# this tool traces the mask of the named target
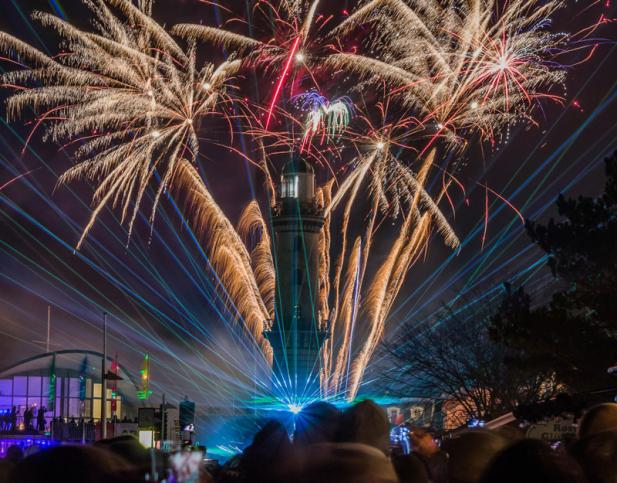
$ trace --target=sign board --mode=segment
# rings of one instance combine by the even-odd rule
[[[410,414],[410,420],[412,421],[416,421],[420,420],[423,416],[425,411],[425,407],[418,405],[414,406],[409,407]]]
[[[139,442],[146,448],[151,448],[153,447],[154,439],[154,431],[150,430],[140,430],[139,433]]]
[[[396,425],[401,424],[403,420],[402,415],[401,409],[398,407],[391,406],[386,409],[387,413],[388,419],[391,425]]]
[[[534,439],[539,439],[548,442],[562,441],[576,436],[577,432],[577,428],[572,419],[555,418],[553,419],[539,423],[530,425],[526,433],[526,437]]]

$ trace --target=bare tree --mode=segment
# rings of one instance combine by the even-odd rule
[[[451,413],[449,417],[462,424],[471,419],[490,419],[512,410],[519,404],[533,402],[549,395],[555,390],[550,375],[529,373],[505,363],[511,355],[506,347],[490,339],[488,330],[491,313],[489,309],[466,303],[467,308],[462,310],[444,309],[436,321],[420,324],[408,322],[397,336],[384,344],[384,360],[388,367],[383,373],[383,381],[389,392],[412,397],[426,397],[444,400]]]

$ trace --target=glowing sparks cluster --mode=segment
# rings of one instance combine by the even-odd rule
[[[295,96],[294,101],[300,104],[300,109],[306,113],[305,129],[303,143],[313,137],[321,135],[320,143],[323,143],[334,139],[342,134],[348,126],[353,114],[353,105],[351,101],[348,97],[344,97],[336,99],[331,102],[323,96],[315,92],[311,92]]]
[[[319,0],[255,1],[254,12],[271,20],[271,32],[264,39],[204,25],[182,24],[168,32],[151,18],[152,0],[140,0],[137,7],[130,0],[82,0],[93,11],[95,32],[83,31],[49,14],[35,13],[34,18],[57,31],[64,41],[64,50],[53,58],[2,32],[0,46],[21,68],[2,76],[2,83],[20,91],[9,99],[8,112],[14,117],[30,109],[37,113],[36,127],[45,123],[45,137],[73,149],[76,165],[60,178],[61,183],[85,177],[96,182],[93,213],[78,243],[79,247],[105,206],[117,207],[131,230],[148,187],[157,181],[150,219],[154,218],[160,198],[167,189],[185,200],[188,216],[203,241],[227,301],[271,363],[271,348],[263,336],[264,323],[274,317],[275,271],[268,223],[256,200],[245,209],[237,230],[216,202],[194,165],[200,154],[200,125],[208,116],[229,119],[229,105],[242,109],[243,102],[232,96],[232,89],[241,89],[234,77],[244,69],[276,80],[266,106],[252,106],[261,115],[241,116],[259,149],[257,165],[265,175],[271,204],[277,199],[270,164],[262,140],[272,136],[292,151],[299,143],[309,157],[312,138],[319,138],[322,145],[336,138],[347,145],[354,154],[341,165],[317,191],[317,202],[327,218],[320,238],[319,313],[330,322],[320,375],[323,395],[355,397],[365,369],[384,332],[387,318],[411,266],[426,252],[431,232],[436,229],[449,247],[457,248],[459,240],[438,206],[454,179],[449,174],[435,198],[427,190],[427,181],[439,149],[461,149],[475,135],[493,141],[503,126],[522,118],[530,119],[533,106],[544,98],[560,100],[546,90],[563,81],[564,73],[551,60],[566,38],[546,32],[549,17],[559,6],[559,1],[512,0],[502,5],[495,0],[470,0],[444,3],[436,0],[369,0],[334,26],[333,18],[318,14]],[[384,263],[370,274],[371,248],[380,223],[380,212],[400,218]],[[343,95],[323,97],[316,78],[325,71],[329,79],[336,75],[354,78],[353,86]],[[197,41],[226,47],[232,56],[220,65],[198,65]],[[351,234],[353,212],[363,189],[368,192],[369,209],[361,233]],[[303,133],[297,140],[293,132],[276,133],[271,120],[280,112]],[[305,118],[298,120],[278,106],[285,95],[295,100]],[[345,39],[361,27],[365,33],[360,45],[344,49]],[[308,79],[314,85],[294,97],[294,86]],[[357,108],[357,97],[373,106]],[[340,243],[332,245],[333,230],[339,233]],[[363,97],[371,84],[369,102]]]

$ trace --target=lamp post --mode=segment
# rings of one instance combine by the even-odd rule
[[[107,438],[107,419],[106,408],[107,396],[106,398],[107,384],[106,364],[107,356],[107,314],[105,311],[103,314],[103,320],[104,324],[103,331],[103,349],[102,372],[102,405],[101,410],[102,432],[102,438],[105,439]]]
[[[161,423],[161,448],[162,450],[165,442],[166,430],[166,401],[165,394],[162,394],[162,398]]]

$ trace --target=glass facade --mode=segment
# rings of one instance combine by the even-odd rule
[[[98,421],[101,417],[101,384],[89,379],[85,379],[85,401],[80,401],[80,377],[56,377],[55,394],[49,394],[49,376],[13,376],[12,378],[0,379],[0,413],[6,414],[16,407],[17,411],[17,424],[21,425],[24,421],[24,412],[28,407],[34,411],[33,425],[40,407],[45,408],[45,425],[48,429],[51,418],[60,417],[66,420],[83,418]],[[115,394],[115,402],[111,403],[113,390],[108,387],[107,394],[107,415],[111,418],[114,414],[118,419],[122,418],[122,400],[119,394]],[[54,407],[50,409],[50,398],[55,401]],[[111,412],[114,405],[116,410]]]

